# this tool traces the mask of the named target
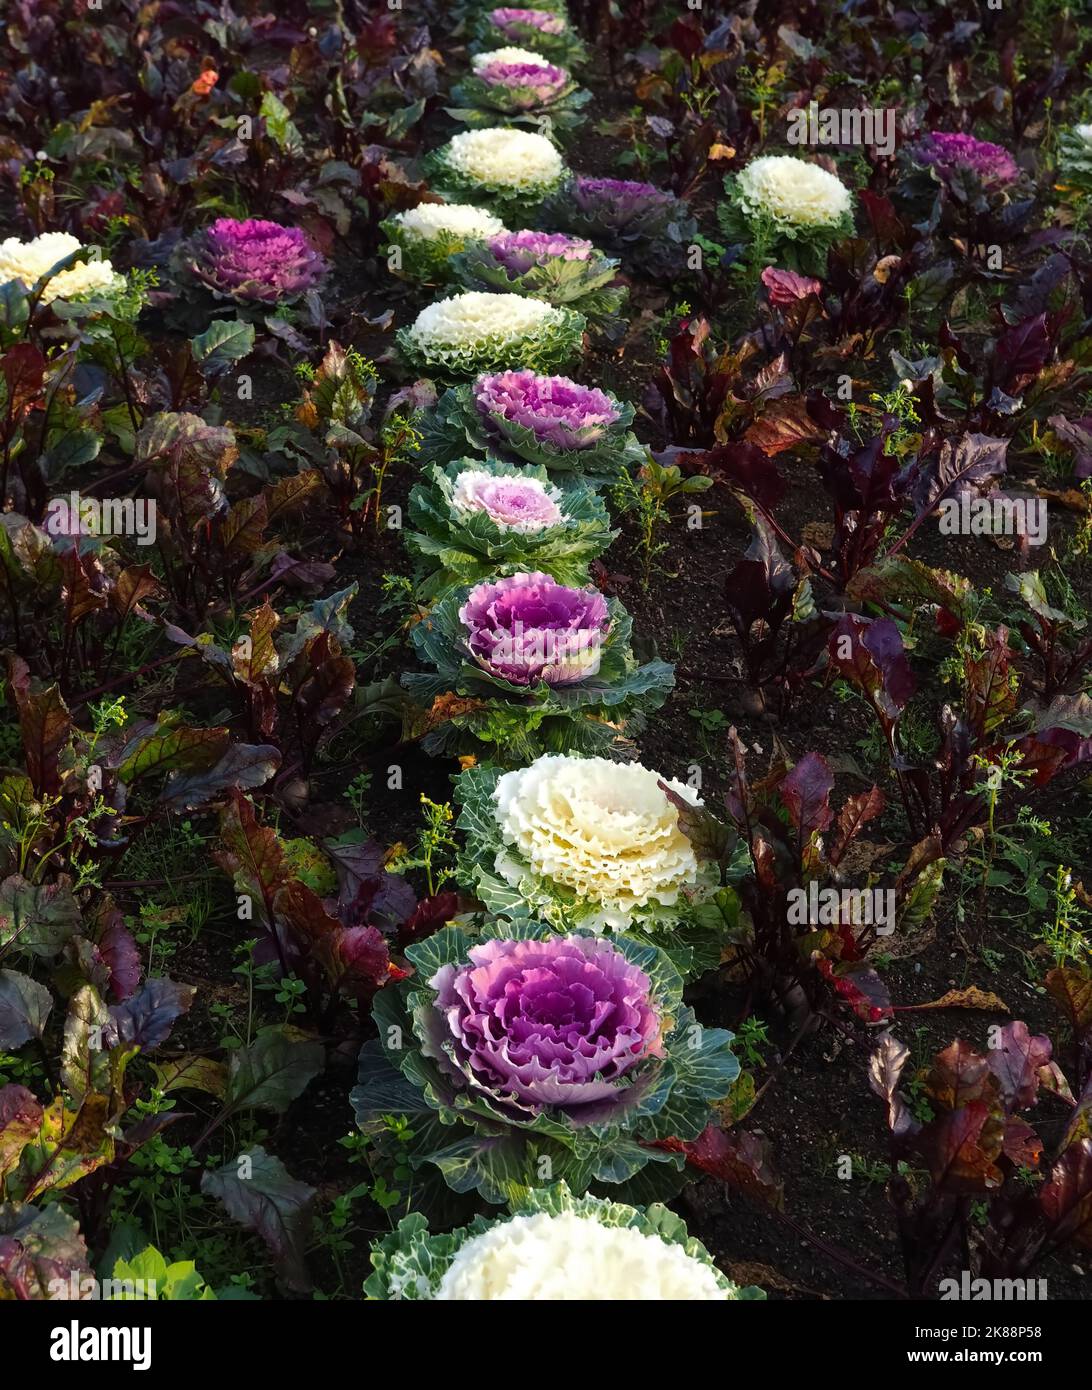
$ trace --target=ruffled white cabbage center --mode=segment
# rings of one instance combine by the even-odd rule
[[[514,1217],[465,1242],[441,1279],[435,1298],[448,1301],[517,1300],[577,1301],[648,1300],[720,1301],[732,1298],[731,1290],[719,1286],[713,1270],[678,1246],[632,1227],[605,1226],[596,1220],[567,1212],[556,1215],[544,1213]]]
[[[409,339],[421,348],[455,348],[489,342],[498,344],[519,342],[535,336],[548,324],[563,316],[547,302],[519,295],[468,291],[427,306],[419,315],[408,331]]]
[[[18,279],[28,290],[55,265],[79,249],[82,244],[74,235],[62,232],[43,233],[27,243],[13,237],[0,242],[0,284]],[[71,300],[97,292],[113,293],[123,286],[124,280],[113,268],[110,260],[90,260],[74,265],[54,276],[46,285],[40,300],[46,305],[57,299]]]
[[[468,179],[498,187],[523,188],[552,183],[560,178],[564,167],[559,152],[548,138],[535,133],[501,128],[486,128],[462,132],[454,136],[445,148],[445,157],[448,165]]]
[[[738,176],[737,184],[743,204],[749,211],[765,213],[780,222],[802,227],[830,225],[837,222],[851,207],[851,194],[837,177],[815,164],[790,156],[763,156],[750,162]]]
[[[507,230],[499,218],[484,210],[470,205],[454,204],[424,203],[395,215],[393,220],[411,237],[426,240],[433,240],[442,235],[471,240],[482,240],[503,233]]]
[[[472,67],[475,72],[495,63],[512,64],[525,64],[540,67],[551,66],[550,61],[539,54],[527,49],[515,46],[509,46],[475,55],[472,59]]]
[[[619,764],[608,759],[544,755],[528,767],[502,774],[495,789],[496,816],[503,837],[535,874],[571,890],[602,908],[595,925],[624,928],[635,909],[675,905],[681,889],[698,881],[698,865],[690,842],[679,828],[677,811],[658,785],[661,775],[638,764]],[[497,859],[496,870],[515,885],[527,870],[514,858],[502,852]],[[694,790],[679,782],[664,778],[664,783],[692,804],[701,804]]]

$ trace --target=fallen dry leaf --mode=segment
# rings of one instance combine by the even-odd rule
[[[427,717],[429,727],[435,727],[458,716],[475,712],[486,707],[483,701],[458,695],[454,692],[446,692],[435,697],[433,704],[428,712]]]
[[[944,994],[940,999],[916,1005],[902,1006],[900,1012],[911,1011],[936,1010],[950,1008],[960,1008],[1011,1013],[1009,1006],[994,993],[982,990],[974,985],[964,989],[953,989]]]
[[[873,271],[873,278],[880,284],[886,283],[892,273],[902,262],[902,257],[893,255],[884,257],[878,262]]]
[[[1062,506],[1075,512],[1086,513],[1092,511],[1092,502],[1089,498],[1088,494],[1076,488],[1068,488],[1061,491],[1057,491],[1044,488],[1040,490],[1041,495],[1049,500],[1057,502]]]
[[[745,441],[759,448],[769,457],[822,439],[825,433],[811,418],[802,397],[775,399],[760,417],[749,426],[744,435]]]

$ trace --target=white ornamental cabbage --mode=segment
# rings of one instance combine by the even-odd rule
[[[552,66],[550,61],[542,55],[525,48],[511,46],[476,54],[472,59],[472,68],[476,72],[487,66],[494,64],[525,64],[540,67]]]
[[[416,207],[396,214],[391,220],[410,237],[429,241],[444,238],[461,241],[483,240],[507,231],[501,219],[482,209],[462,204],[423,203]]]
[[[380,1300],[507,1301],[756,1301],[767,1297],[759,1287],[736,1285],[717,1269],[709,1253],[672,1211],[657,1202],[642,1208],[587,1195],[574,1195],[565,1182],[521,1189],[508,1199],[509,1213],[492,1217],[476,1216],[469,1226],[444,1234],[430,1235],[425,1217],[417,1212],[404,1217],[395,1231],[371,1245],[373,1273],[364,1285],[368,1298]]]
[[[847,217],[852,205],[852,194],[837,177],[815,164],[790,156],[763,156],[752,161],[738,175],[736,185],[741,205],[746,213],[766,215],[780,225],[798,228],[818,228],[834,226]]]
[[[448,199],[493,205],[506,217],[525,216],[549,194],[559,187],[567,171],[559,151],[549,139],[539,133],[502,127],[487,127],[462,131],[428,157],[426,167],[434,186]]]
[[[82,247],[76,236],[62,232],[42,233],[26,243],[12,236],[0,243],[0,285],[17,279],[29,290],[54,266]],[[43,290],[41,302],[47,305],[56,299],[71,300],[94,294],[113,294],[124,288],[124,277],[114,271],[110,260],[89,260],[76,264],[52,277]]]
[[[425,307],[411,326],[398,332],[398,342],[409,363],[416,367],[454,376],[472,377],[486,371],[517,365],[541,369],[570,361],[580,350],[585,324],[584,316],[527,296],[466,291]]]
[[[553,1215],[542,1213],[515,1217],[464,1243],[447,1270],[434,1296],[436,1300],[615,1301],[653,1300],[720,1301],[734,1298],[734,1291],[719,1281],[715,1269],[688,1254],[684,1248],[632,1227],[606,1226],[570,1211]]]
[[[595,915],[581,924],[598,928],[623,929],[637,912],[678,905],[681,891],[698,883],[699,869],[691,843],[679,827],[677,810],[659,786],[660,780],[692,805],[702,804],[692,788],[637,764],[621,764],[605,758],[584,758],[550,754],[540,757],[531,766],[502,774],[494,791],[495,811],[501,837],[509,851],[498,856],[496,871],[515,885],[528,873],[568,890],[597,907]]]

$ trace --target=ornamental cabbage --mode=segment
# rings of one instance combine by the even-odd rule
[[[891,182],[890,196],[901,218],[956,241],[961,247],[1009,243],[1022,237],[1034,215],[1035,203],[1028,178],[1006,148],[961,132],[928,131],[901,147],[898,177]],[[1068,168],[1073,151],[1072,139],[1063,131],[1058,142],[1058,191],[1064,193],[1070,185]]]
[[[622,471],[642,465],[646,454],[630,429],[634,414],[633,407],[600,388],[585,386],[565,376],[541,374],[532,370],[511,370],[482,375],[473,383],[448,390],[421,423],[423,455],[447,461],[473,450],[543,465],[552,471],[581,474],[597,482],[614,482]]]
[[[472,69],[477,73],[488,67],[498,64],[510,66],[523,65],[545,71],[553,66],[545,57],[530,50],[517,46],[506,46],[476,54],[472,59]]]
[[[1086,198],[1092,190],[1092,124],[1079,124],[1060,131],[1058,142],[1058,170],[1060,191],[1071,197]]]
[[[803,228],[836,227],[843,224],[852,206],[852,195],[837,177],[818,165],[792,156],[763,156],[751,161],[736,178],[740,206],[750,216],[765,216],[778,227],[787,231]]]
[[[425,168],[435,189],[450,201],[469,202],[494,208],[507,222],[536,209],[546,195],[558,187],[565,175],[565,165],[555,145],[542,134],[494,126],[461,132],[425,159]]]
[[[574,176],[544,202],[540,212],[540,225],[587,237],[621,259],[627,268],[658,277],[680,274],[685,266],[685,248],[692,240],[698,229],[686,205],[672,194],[645,182],[581,176]]]
[[[542,572],[523,572],[443,592],[429,614],[412,627],[411,637],[417,656],[430,672],[404,674],[403,683],[429,716],[423,747],[429,752],[481,753],[483,742],[492,757],[510,763],[525,761],[548,749],[593,751],[607,748],[622,735],[632,736],[643,728],[646,713],[661,706],[673,684],[673,667],[659,660],[638,665],[630,649],[631,619],[617,600],[604,598],[597,589],[568,587]]]
[[[459,520],[484,513],[500,531],[514,531],[521,535],[530,535],[554,528],[561,523],[560,493],[552,485],[531,477],[517,476],[499,477],[483,470],[465,470],[456,477],[451,497],[451,511]]]
[[[544,467],[510,464],[488,456],[484,459],[463,458],[446,465],[433,464],[409,495],[409,518],[414,528],[405,534],[406,545],[418,559],[419,595],[428,600],[448,586],[472,584],[491,576],[530,569],[545,572],[564,585],[585,582],[589,563],[607,548],[614,536],[603,500],[578,477],[564,477],[552,484]]]
[[[497,261],[515,277],[522,275],[533,268],[557,259],[569,262],[588,261],[594,251],[590,241],[558,233],[552,234],[525,230],[518,232],[506,232],[490,238],[487,245]]]
[[[452,89],[452,98],[458,105],[446,109],[450,116],[470,126],[532,125],[548,134],[573,130],[582,120],[580,110],[590,99],[590,92],[579,89],[568,70],[531,51],[513,47],[478,54],[473,60],[473,72]]]
[[[450,278],[452,257],[467,248],[504,232],[505,228],[501,220],[485,210],[464,204],[422,203],[416,207],[399,212],[381,223],[381,228],[392,248],[398,247],[401,273],[411,279],[423,281],[441,281]]]
[[[421,1095],[411,1103],[418,1118],[422,1100],[444,1127],[424,1136],[417,1161],[435,1164],[455,1191],[478,1190],[486,1201],[502,1201],[514,1185],[534,1186],[545,1157],[554,1176],[583,1191],[591,1182],[623,1183],[652,1163],[667,1192],[681,1181],[681,1152],[649,1146],[662,1139],[695,1139],[710,1121],[712,1104],[725,1098],[740,1070],[727,1031],[699,1027],[682,999],[683,980],[664,951],[624,936],[605,939],[580,931],[555,936],[542,922],[485,923],[474,932],[452,924],[406,950],[415,975],[380,992],[372,1006],[380,1041],[364,1045],[352,1101],[359,1126],[370,1134],[393,1109],[391,1102],[405,1082]]]
[[[985,187],[1000,187],[1015,182],[1020,176],[1019,167],[1009,152],[1001,146],[966,134],[932,131],[923,136],[911,150],[911,157],[919,164],[935,168],[940,178],[949,179],[957,170],[967,169],[973,172]]]
[[[482,669],[515,685],[530,686],[543,682],[552,686],[571,685],[598,671],[601,647],[611,624],[606,600],[598,590],[573,588],[559,584],[545,573],[521,573],[474,586],[459,610],[459,619],[465,629],[467,650]]]
[[[716,1268],[707,1250],[689,1234],[680,1218],[659,1203],[643,1209],[591,1196],[574,1197],[565,1183],[558,1183],[509,1198],[509,1215],[495,1218],[476,1217],[469,1227],[430,1237],[425,1217],[418,1212],[404,1217],[394,1233],[372,1244],[373,1273],[364,1286],[368,1296],[378,1300],[663,1301],[711,1301],[756,1300],[766,1297],[761,1288],[735,1286]]]
[[[726,176],[724,186],[729,200],[717,210],[722,232],[734,240],[762,239],[791,270],[815,276],[825,272],[827,254],[832,244],[853,233],[853,196],[839,178],[815,163],[792,156],[760,156],[735,175]]]
[[[473,25],[477,46],[485,50],[495,50],[500,45],[515,45],[540,53],[549,59],[569,67],[586,61],[587,53],[585,44],[573,31],[563,13],[540,8],[501,7],[475,14]]]
[[[317,285],[326,272],[327,264],[301,230],[265,220],[219,218],[196,237],[190,246],[186,260],[189,271],[218,297],[231,299],[237,302],[270,304],[294,299]]]
[[[434,995],[434,1008],[444,1016],[446,1035],[441,1057],[459,1070],[468,1090],[538,1113],[547,1108],[578,1118],[590,1107],[616,1099],[621,1082],[648,1057],[663,1057],[663,1021],[653,1004],[650,978],[611,942],[592,936],[568,935],[521,940],[491,939],[469,949],[467,963],[445,965],[427,982]]]
[[[573,924],[599,931],[643,929],[654,932],[675,927],[692,902],[705,897],[709,871],[699,865],[668,791],[681,802],[698,808],[702,803],[693,789],[636,763],[618,763],[606,758],[547,755],[526,766],[503,773],[494,767],[477,766],[460,774],[455,793],[465,808],[459,824],[468,833],[464,870],[468,884],[494,913],[518,913],[529,909],[559,926]]]
[[[503,233],[484,239],[454,258],[452,269],[456,278],[469,288],[501,290],[536,297],[557,305],[571,306],[602,327],[617,322],[629,290],[612,284],[618,274],[618,262],[601,255],[588,240],[563,234],[525,230]]]
[[[558,366],[580,355],[586,322],[581,314],[518,295],[466,291],[425,307],[410,326],[395,334],[403,356],[413,368],[449,378],[473,376],[514,362],[536,368]]]
[[[56,300],[73,301],[95,296],[114,296],[126,287],[125,277],[114,271],[110,261],[91,257],[50,274],[59,265],[84,248],[75,236],[64,232],[48,232],[24,242],[13,236],[0,242],[0,284],[17,281],[29,292],[44,277],[49,276],[41,292],[39,303],[47,305]]]

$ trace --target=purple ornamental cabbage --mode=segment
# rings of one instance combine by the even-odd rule
[[[510,1097],[525,1105],[571,1110],[624,1095],[627,1075],[643,1058],[663,1056],[662,1022],[650,999],[651,979],[612,944],[600,938],[572,935],[530,940],[492,939],[469,949],[469,965],[444,965],[429,982],[445,1036],[437,1061],[471,1089],[503,1101]]]
[[[222,217],[213,223],[197,239],[191,265],[194,274],[217,294],[241,301],[272,303],[296,297],[314,286],[326,272],[327,262],[312,246],[302,230],[259,219],[236,220]]]
[[[574,181],[574,198],[582,208],[597,206],[604,201],[610,203],[621,202],[631,204],[638,202],[665,203],[672,201],[673,195],[647,182],[615,179],[606,177],[578,176]]]
[[[533,268],[559,258],[565,261],[588,261],[594,247],[589,240],[558,233],[548,233],[523,230],[498,234],[488,239],[487,246],[493,257],[515,277],[522,275]]]
[[[575,62],[584,62],[587,56],[586,47],[572,29],[566,17],[562,14],[538,8],[505,7],[482,11],[473,22],[474,31],[485,49],[495,48],[499,44],[527,48],[548,58],[559,65],[569,67]]]
[[[934,131],[926,134],[913,149],[913,157],[918,163],[935,167],[942,176],[948,177],[958,168],[967,168],[976,173],[983,184],[999,186],[1014,182],[1021,172],[1012,156],[1003,147],[965,134]]]
[[[529,369],[479,376],[472,389],[476,408],[487,427],[492,416],[529,429],[539,440],[558,449],[575,450],[593,447],[603,436],[607,428],[620,418],[618,409],[608,396],[599,389],[581,385],[564,376],[538,374]]]
[[[650,218],[657,221],[664,220],[674,211],[677,201],[674,196],[646,182],[579,176],[573,179],[568,191],[573,204],[578,211],[598,224],[622,232],[627,230],[635,223],[646,223]]]
[[[628,269],[638,269],[654,278],[675,277],[684,263],[683,248],[692,238],[698,228],[685,203],[672,194],[646,182],[581,176],[575,176],[545,199],[540,209],[541,224],[587,237],[609,254],[623,256]]]
[[[497,28],[513,37],[518,36],[520,26],[527,26],[545,34],[559,35],[565,32],[565,22],[562,16],[549,11],[514,7],[500,7],[491,11],[489,17],[492,24]]]
[[[610,629],[609,607],[599,590],[568,588],[542,572],[517,574],[473,587],[458,614],[466,633],[466,645],[478,664],[495,676],[519,686],[573,684],[598,671],[602,644]]]
[[[551,64],[538,64],[491,60],[475,68],[474,76],[488,86],[504,88],[525,93],[517,104],[529,107],[548,104],[559,97],[569,85],[570,77],[567,71]]]

